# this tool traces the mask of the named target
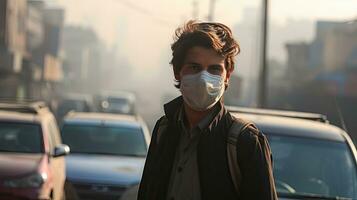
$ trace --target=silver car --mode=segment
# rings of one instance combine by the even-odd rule
[[[271,110],[253,109],[230,107],[229,109],[235,117],[247,119],[253,121],[258,127],[268,138],[273,154],[275,182],[278,194],[280,200],[305,199],[357,199],[357,156],[355,147],[347,133],[341,129],[328,123],[325,116],[317,114],[292,112]]]
[[[66,158],[67,168],[66,194],[68,199],[99,199],[103,200],[110,199],[119,199],[126,190],[134,185],[137,185],[140,181],[150,140],[150,134],[144,122],[139,117],[128,115],[124,115],[104,113],[70,113],[65,117],[62,129],[62,139],[70,146],[72,154]]]

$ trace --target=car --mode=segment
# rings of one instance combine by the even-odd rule
[[[257,126],[268,138],[271,148],[273,156],[273,170],[277,192],[280,200],[307,199],[357,199],[357,158],[356,149],[349,136],[345,131],[329,123],[326,116],[320,114],[284,111],[261,109],[254,109],[235,107],[228,107],[228,109],[234,117],[245,119],[254,122]]]
[[[139,116],[119,114],[103,113],[81,113],[71,112],[65,117],[62,129],[62,139],[71,147],[71,155],[66,157],[67,167],[66,196],[71,199],[99,199],[103,200],[110,199],[119,199],[125,191],[140,182],[147,152],[150,141],[150,135],[145,123]]]
[[[82,112],[89,112],[94,111],[94,104],[93,99],[91,95],[72,93],[68,94],[67,94],[60,98],[56,110],[56,116],[58,120],[62,123],[63,118],[67,113],[71,111]]]
[[[119,92],[111,93],[107,92],[100,95],[97,95],[95,99],[96,99],[98,107],[98,110],[102,112],[109,113],[127,114],[132,115],[136,114],[136,109],[135,107],[136,99],[135,95],[129,92]]]
[[[0,105],[0,200],[13,199],[48,199],[61,200],[65,198],[64,193],[64,185],[66,176],[65,171],[65,161],[63,156],[67,155],[70,151],[67,145],[62,144],[60,135],[55,118],[44,103],[38,102],[25,103],[3,102]]]

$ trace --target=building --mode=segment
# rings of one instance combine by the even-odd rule
[[[357,141],[357,128],[355,119],[357,118],[356,110],[357,92],[357,19],[350,21],[318,21],[316,24],[316,31],[314,39],[311,43],[291,43],[286,45],[288,56],[288,70],[286,76],[290,76],[294,71],[297,75],[297,79],[289,79],[293,84],[304,83],[295,87],[290,91],[284,94],[277,94],[274,100],[275,106],[272,108],[282,108],[287,101],[289,109],[321,113],[327,115],[331,123],[342,127],[344,123],[355,142]],[[305,71],[297,73],[303,68]]]
[[[339,22],[319,21],[316,24],[316,32],[314,40],[310,43],[290,43],[286,44],[286,48],[288,55],[288,76],[298,76],[298,79],[291,79],[291,81],[295,83],[303,81],[322,80],[335,82],[336,78],[336,74],[339,74],[338,83],[329,83],[329,85],[339,85],[338,88],[345,88],[340,84],[349,84],[348,81],[339,81],[342,79],[350,80],[347,76],[350,72],[355,73],[357,66],[357,20],[352,21],[343,21]],[[345,90],[336,93],[343,94]]]
[[[300,43],[290,43],[286,44],[286,49],[288,53],[288,59],[287,64],[288,68],[287,71],[287,75],[289,79],[292,83],[297,84],[310,80],[309,75],[311,75],[311,68],[309,67],[310,51],[310,44],[309,44],[302,42]]]
[[[26,42],[27,52],[29,52],[29,57],[25,60],[24,65],[25,74],[24,78],[26,83],[26,88],[27,98],[39,99],[42,95],[41,87],[42,83],[43,65],[43,57],[44,51],[43,49],[45,33],[44,26],[44,17],[43,13],[45,8],[44,2],[40,1],[28,1],[27,11],[26,28]]]
[[[26,23],[27,31],[27,50],[29,53],[29,58],[24,64],[25,70],[26,90],[27,98],[40,99],[50,101],[56,95],[58,83],[63,79],[62,64],[62,59],[60,53],[62,36],[61,38],[64,21],[64,10],[56,8],[47,8],[43,1],[35,0],[29,0],[27,8],[27,19]]]
[[[224,100],[225,104],[235,106],[242,106],[243,104],[243,100],[241,97],[242,95],[243,81],[241,77],[235,74],[231,74],[230,80],[229,81],[229,85],[231,85],[231,87],[228,87],[228,88],[224,95]]]
[[[0,0],[0,97],[5,98],[12,98],[16,97],[23,98],[24,96],[24,82],[22,82],[22,74],[23,62],[24,58],[28,56],[26,50],[26,27],[25,29],[26,18],[27,0]]]
[[[0,0],[0,97],[7,98],[31,98],[36,99],[49,100],[54,92],[54,85],[63,79],[60,52],[61,37],[64,20],[64,12],[62,9],[46,8],[44,1],[36,0]]]
[[[60,52],[62,48],[62,34],[64,23],[64,10],[56,8],[52,8],[50,9],[46,9],[44,13],[45,20],[44,21],[44,27],[45,31],[44,44],[43,48],[45,52],[43,62],[44,69],[43,78],[45,81],[52,82],[59,82],[63,79],[63,75],[62,60]]]
[[[323,42],[322,64],[326,72],[331,72],[340,70],[344,70],[348,67],[357,67],[357,34],[357,20],[350,22],[342,22],[331,24],[329,30],[325,32],[321,38]],[[319,29],[319,22],[317,28]],[[323,23],[325,22],[320,22],[320,24]]]
[[[72,90],[70,92],[80,92],[91,93],[99,91],[100,75],[100,70],[102,62],[103,52],[104,47],[98,38],[96,34],[92,29],[76,26],[64,26],[63,38],[64,64],[64,71],[66,79],[68,86],[66,90]]]

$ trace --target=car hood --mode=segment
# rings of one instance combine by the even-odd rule
[[[0,153],[0,179],[4,179],[14,177],[25,175],[37,171],[39,167],[41,161],[44,156],[42,154],[38,154],[16,153]]]
[[[145,157],[137,157],[115,156],[98,155],[90,154],[72,154],[66,157],[66,161],[67,179],[74,182],[81,182],[96,183],[109,184],[132,185],[140,182],[141,177],[145,161]]]

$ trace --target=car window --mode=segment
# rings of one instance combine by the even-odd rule
[[[145,141],[141,128],[116,127],[98,126],[80,125],[68,124],[64,124],[62,131],[62,138],[64,143],[68,145],[71,149],[71,153],[110,154],[116,155],[139,156],[145,156],[147,151],[147,147]]]
[[[10,152],[33,153],[43,153],[43,142],[41,130],[41,126],[37,124],[16,123],[12,122],[0,122],[0,152]]]
[[[356,163],[348,146],[346,143],[332,141],[304,138],[276,135],[268,135],[273,155],[274,165],[274,176],[276,180],[276,185],[278,193],[314,194],[332,197],[336,197],[357,198],[356,190],[357,188]]]

